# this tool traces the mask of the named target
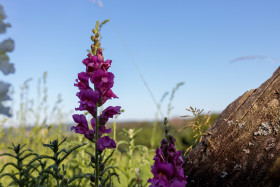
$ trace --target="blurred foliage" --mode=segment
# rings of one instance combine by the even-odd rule
[[[198,144],[202,140],[202,136],[204,136],[206,131],[211,125],[214,122],[210,121],[212,117],[208,114],[211,112],[209,112],[206,114],[202,115],[203,111],[203,109],[201,110],[196,108],[190,107],[190,109],[185,109],[188,111],[192,113],[193,115],[193,117],[191,118],[191,122],[184,127],[178,130],[178,132],[181,132],[183,130],[191,127],[192,129],[194,142],[186,149],[184,155],[185,155],[192,150],[192,148]],[[181,116],[183,117],[192,117],[188,115],[184,115],[186,116]],[[211,142],[210,139],[209,141]]]
[[[124,160],[125,165],[122,165],[118,163],[119,167],[118,168],[121,172],[126,177],[127,185],[130,186],[139,186],[137,187],[146,186],[147,184],[147,180],[143,180],[144,177],[143,174],[142,168],[147,165],[148,166],[152,165],[151,164],[149,158],[149,151],[147,147],[142,145],[135,145],[135,139],[142,129],[141,128],[137,130],[133,129],[122,129],[122,134],[126,137],[125,139],[127,140],[122,140],[117,143],[117,148],[121,145],[125,145],[125,149],[124,147],[120,153],[121,159],[121,161]],[[138,156],[137,160],[133,159]],[[123,159],[123,155],[125,155],[125,159]]]

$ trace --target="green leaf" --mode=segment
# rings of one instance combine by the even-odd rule
[[[7,156],[15,158],[17,158],[17,157],[9,153],[2,153],[4,154],[0,154],[0,158],[2,156]]]
[[[30,156],[38,156],[38,154],[36,153],[31,153],[27,154],[24,156],[20,158],[20,160],[24,160],[24,159],[29,157]]]
[[[88,143],[83,143],[79,145],[77,145],[75,146],[68,151],[67,152],[62,158],[60,161],[61,162],[66,158],[70,155],[68,154],[70,154],[75,150],[81,147],[86,145]]]
[[[129,143],[123,140],[117,142],[117,146],[122,145],[120,144],[124,144],[128,145]]]
[[[87,177],[93,174],[90,173],[85,173],[78,175],[74,175],[68,182],[67,184],[69,184],[73,182],[78,179],[89,178]]]
[[[15,183],[20,184],[18,179],[13,175],[9,173],[5,173],[5,174],[0,175],[0,179],[4,177],[4,176],[8,176],[12,178]]]
[[[59,146],[65,142],[67,138],[66,136],[58,145]]]
[[[10,162],[5,164],[4,165],[1,170],[0,173],[2,173],[6,167],[10,165],[16,167],[14,168],[18,169],[17,165],[14,163]]]
[[[25,152],[27,151],[34,152],[30,149],[26,149],[24,150],[18,154],[19,157]]]
[[[110,154],[105,160],[103,163],[106,164],[107,161],[112,157],[114,152],[116,151],[114,149]]]

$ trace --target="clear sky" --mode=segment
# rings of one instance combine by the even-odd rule
[[[150,120],[154,119],[156,108],[133,63],[130,52],[149,85],[158,102],[165,91],[169,91],[179,82],[185,82],[184,86],[179,89],[175,96],[173,103],[174,108],[171,113],[172,117],[187,115],[185,109],[191,106],[214,112],[221,111],[229,104],[246,91],[257,87],[271,76],[279,65],[280,27],[280,1],[276,0],[265,1],[247,0],[224,1],[220,0],[203,1],[177,0],[172,1],[156,0],[102,0],[103,8],[89,0],[0,0],[8,17],[6,21],[12,25],[5,35],[0,35],[0,40],[10,37],[15,40],[15,50],[9,54],[11,61],[15,63],[16,73],[8,76],[0,75],[0,79],[12,84],[16,88],[15,101],[19,100],[19,87],[27,78],[32,77],[34,89],[31,94],[35,97],[37,79],[46,71],[48,72],[49,105],[55,102],[57,96],[60,92],[63,96],[65,112],[78,107],[78,99],[75,95],[78,89],[73,85],[78,73],[85,70],[82,61],[86,56],[91,43],[90,37],[91,31],[97,20],[112,19],[102,29],[102,45],[105,49],[104,54],[105,59],[113,59],[111,70],[115,75],[115,83],[113,90],[120,99],[107,101],[108,105],[121,105],[126,111],[119,118],[123,120]],[[238,61],[230,63],[234,59],[241,57],[255,55],[270,57]],[[162,110],[165,115],[167,108],[167,100],[163,104]]]

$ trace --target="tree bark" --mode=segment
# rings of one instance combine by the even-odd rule
[[[280,185],[280,96],[280,68],[279,66],[270,79],[263,83],[259,88],[248,91],[238,98],[225,109],[211,127],[207,131],[202,140],[185,158],[184,169],[185,173],[188,177],[188,186],[278,186]]]

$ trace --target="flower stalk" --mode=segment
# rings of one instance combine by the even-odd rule
[[[101,154],[105,148],[109,149],[116,148],[116,142],[108,136],[103,136],[103,134],[108,134],[112,131],[109,127],[107,130],[105,125],[109,119],[114,117],[114,115],[120,114],[120,106],[110,106],[103,110],[99,116],[98,113],[98,109],[109,99],[118,98],[111,89],[114,83],[114,74],[108,71],[111,66],[112,60],[104,60],[103,54],[99,37],[100,37],[100,27],[105,23],[104,21],[100,25],[98,20],[95,27],[93,30],[93,34],[90,39],[94,42],[91,46],[91,51],[82,62],[86,67],[86,71],[79,73],[74,86],[78,86],[79,92],[75,95],[80,99],[79,103],[80,103],[79,107],[74,110],[85,111],[92,116],[90,123],[92,128],[89,128],[86,116],[82,114],[74,114],[73,119],[79,125],[71,127],[71,130],[75,130],[76,133],[83,134],[85,138],[95,144],[95,158],[91,153],[91,166],[95,169],[94,174],[90,176],[90,180],[94,183],[96,187],[99,185],[104,185],[113,175],[117,176],[113,166],[105,167],[105,163],[101,161],[103,160],[105,154]],[[95,86],[92,89],[89,84],[90,82]],[[111,153],[108,159],[108,156],[106,160],[108,160],[112,155]],[[113,173],[109,171],[113,169]]]
[[[181,155],[181,151],[176,151],[175,146],[175,138],[168,134],[169,130],[167,126],[168,122],[166,117],[164,120],[164,125],[165,139],[161,140],[161,147],[156,149],[156,154],[154,157],[154,161],[155,161],[151,171],[152,172],[154,176],[151,180],[149,178],[147,182],[151,183],[150,187],[162,186],[175,187],[185,187],[187,183],[186,181],[187,177],[187,176],[184,175],[184,171],[182,167],[184,163],[183,159]]]
[[[95,177],[96,183],[95,181],[95,186],[98,187],[99,177],[99,161],[97,144],[98,138],[98,127],[97,112],[97,108],[99,107],[96,107],[95,124],[96,122],[95,131]]]

